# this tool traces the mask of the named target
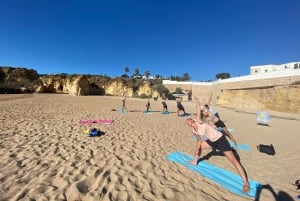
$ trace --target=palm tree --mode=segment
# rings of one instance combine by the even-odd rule
[[[148,78],[150,74],[151,73],[147,70],[147,72],[146,70],[144,74],[146,78]]]
[[[129,71],[129,66],[128,68],[126,65],[125,70],[126,75],[127,75]]]
[[[134,74],[136,76],[140,75],[139,74],[139,70],[140,69],[136,68]]]

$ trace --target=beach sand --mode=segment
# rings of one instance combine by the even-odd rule
[[[124,115],[118,112],[122,104],[122,97],[98,96],[74,96],[59,94],[30,94],[28,95],[0,95],[0,123],[1,127],[0,142],[0,200],[93,200],[142,201],[146,200],[161,201],[165,200],[180,201],[202,201],[227,200],[242,201],[251,199],[238,196],[232,193],[210,180],[182,166],[167,160],[166,155],[174,151],[180,151],[192,156],[195,146],[195,142],[192,138],[192,130],[183,123],[185,118],[176,116],[176,101],[167,101],[170,115],[161,115],[162,105],[160,101],[151,101],[152,114],[143,114],[147,100],[127,98],[127,111]],[[288,200],[296,200],[300,192],[292,184],[296,179],[300,179],[299,165],[300,161],[300,117],[296,115],[269,112],[273,115],[272,122],[267,126],[257,125],[255,111],[235,111],[231,109],[217,107],[220,115],[227,127],[235,130],[233,134],[239,144],[246,144],[252,147],[250,151],[237,150],[238,155],[242,164],[246,170],[249,179],[260,182],[264,187],[259,196],[259,200],[263,201],[276,200],[275,196]],[[235,169],[224,156],[211,156],[208,162],[235,173]],[[80,125],[79,121],[85,119],[113,119],[114,123],[110,125]],[[273,144],[277,153],[273,156],[258,152],[255,147],[259,144]],[[93,126],[105,133],[99,137],[87,137],[82,131]],[[191,102],[183,102],[186,112],[195,114],[195,104]],[[210,151],[204,150],[204,155]]]

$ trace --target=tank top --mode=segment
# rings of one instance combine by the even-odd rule
[[[198,129],[193,128],[193,133],[200,136],[201,140],[204,137],[211,141],[211,142],[215,142],[216,141],[220,138],[221,138],[223,134],[218,131],[214,128],[208,124],[206,123],[200,123],[196,121],[197,125],[198,125]]]

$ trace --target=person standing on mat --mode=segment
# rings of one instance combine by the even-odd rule
[[[223,133],[228,136],[229,140],[230,139],[236,146],[237,144],[233,136],[229,131],[226,126],[225,123],[212,113],[210,112],[208,107],[205,104],[203,108],[202,106],[201,115],[201,119],[212,126],[216,128],[221,128],[222,133]]]
[[[177,114],[179,117],[179,112],[182,111],[183,112],[183,116],[184,115],[188,114],[186,113],[184,108],[180,100],[177,100]]]
[[[199,158],[200,160],[201,151],[202,149],[213,148],[217,149],[223,152],[224,154],[227,158],[234,166],[241,177],[243,181],[243,186],[242,191],[246,193],[249,192],[250,188],[248,180],[245,172],[242,166],[238,160],[236,158],[233,153],[229,143],[225,136],[207,123],[202,121],[200,117],[200,105],[199,101],[197,97],[195,97],[196,102],[197,114],[196,120],[189,118],[185,120],[186,124],[193,129],[193,134],[196,138],[197,139],[196,148],[194,152],[194,159],[188,162],[194,165],[197,165]],[[206,139],[205,141],[201,139],[201,137],[205,137]]]
[[[146,104],[146,113],[150,112],[151,111],[150,106],[150,101],[149,98]]]
[[[219,114],[215,109],[215,108],[211,106],[212,98],[212,94],[211,92],[209,99],[208,98],[208,103],[204,105],[209,111],[210,112],[219,119],[221,119]]]
[[[163,112],[169,113],[168,112],[167,104],[164,98],[162,101],[163,109],[162,113]]]
[[[126,106],[126,96],[122,101],[122,112],[126,112],[127,107]]]

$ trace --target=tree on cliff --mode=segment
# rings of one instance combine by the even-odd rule
[[[181,76],[175,76],[171,75],[169,79],[171,80],[182,81],[187,81],[191,79],[191,78],[188,73],[185,73]]]
[[[147,69],[147,72],[146,70],[144,74],[146,78],[149,78],[150,73]]]
[[[137,68],[135,68],[134,75],[137,76],[139,75],[139,69]]]
[[[181,79],[183,80],[181,81],[187,81],[191,79],[191,78],[188,73],[184,73]]]
[[[129,71],[129,66],[128,68],[126,65],[125,70],[126,75],[127,75]]]
[[[231,77],[230,74],[231,73],[218,73],[220,74],[216,74],[216,79],[226,79]]]

